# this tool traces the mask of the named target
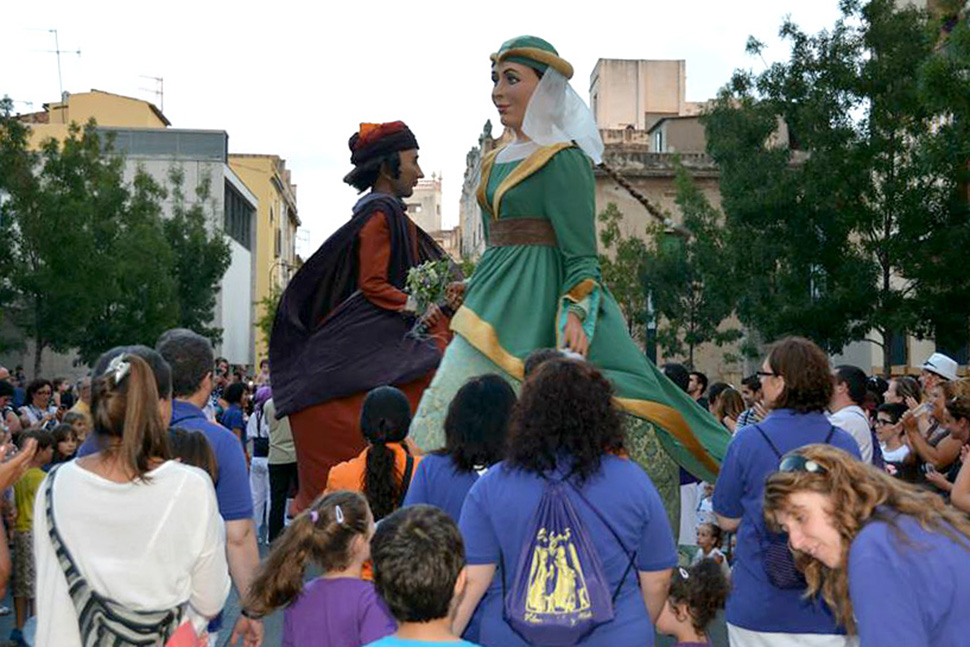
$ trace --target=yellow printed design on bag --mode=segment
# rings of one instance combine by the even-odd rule
[[[543,527],[537,534],[531,561],[528,593],[526,604],[526,621],[537,623],[542,621],[540,616],[574,614],[577,621],[591,617],[591,604],[584,574],[574,545],[571,541],[572,532],[569,527],[561,534],[554,532],[548,533]]]

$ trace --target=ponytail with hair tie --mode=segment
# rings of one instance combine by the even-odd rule
[[[276,539],[268,557],[260,566],[250,586],[244,608],[255,616],[264,616],[293,602],[300,595],[307,565],[312,561],[325,572],[340,571],[349,567],[354,559],[351,551],[353,540],[359,535],[368,536],[372,516],[365,498],[359,493],[346,490],[341,490],[321,496]]]

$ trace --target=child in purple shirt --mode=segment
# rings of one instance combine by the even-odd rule
[[[285,607],[282,647],[360,647],[393,633],[396,623],[370,583],[361,579],[363,565],[370,557],[370,540],[375,530],[374,521],[365,498],[357,492],[337,491],[320,498],[297,518],[275,542],[269,556],[259,569],[251,587],[251,598],[246,609],[255,614],[264,615],[280,607]],[[307,563],[311,559],[324,570],[324,575],[304,585],[303,580]]]
[[[672,636],[678,641],[672,647],[710,647],[711,643],[708,634],[708,627],[715,617],[719,609],[723,608],[730,589],[729,583],[719,564],[709,559],[704,559],[689,568],[679,568],[674,570],[668,594],[668,599],[657,621],[657,629],[660,633]]]

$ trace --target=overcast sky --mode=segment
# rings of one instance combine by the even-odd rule
[[[600,1],[587,3],[521,1],[499,5],[414,0],[410,2],[255,2],[172,1],[163,3],[50,1],[38,7],[25,2],[7,3],[0,29],[0,94],[14,98],[17,111],[37,110],[58,98],[58,77],[52,30],[57,28],[61,50],[81,50],[81,55],[61,54],[64,91],[83,92],[93,88],[159,102],[151,92],[156,82],[139,76],[164,77],[164,111],[174,127],[226,130],[231,153],[273,153],[285,158],[298,188],[298,210],[310,240],[301,253],[310,253],[348,217],[357,195],[340,180],[350,168],[347,141],[361,121],[405,120],[417,134],[424,173],[443,173],[445,227],[456,225],[464,161],[488,118],[501,130],[490,100],[489,55],[507,38],[528,33],[548,39],[575,68],[574,87],[588,101],[589,76],[598,58],[687,60],[687,100],[700,101],[712,97],[737,67],[761,69],[764,63],[743,53],[749,34],[767,43],[766,60],[784,59],[788,50],[776,37],[785,14],[811,33],[833,25],[838,16],[837,0],[698,0],[691,2]]]

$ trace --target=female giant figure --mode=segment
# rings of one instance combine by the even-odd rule
[[[516,386],[523,378],[523,360],[535,349],[562,346],[583,355],[615,384],[615,402],[626,414],[632,454],[642,464],[657,462],[648,453],[651,424],[670,457],[696,476],[713,481],[730,436],[713,418],[659,372],[630,338],[622,313],[602,281],[597,255],[593,163],[601,162],[603,146],[592,113],[568,85],[573,69],[548,42],[530,35],[506,41],[492,59],[493,101],[505,126],[516,136],[512,143],[484,157],[478,194],[488,247],[465,288],[464,303],[452,319],[451,328],[456,333],[430,386],[426,391],[412,426],[412,438],[425,449],[442,446],[442,422],[451,399],[467,378],[487,373],[500,373]]]

